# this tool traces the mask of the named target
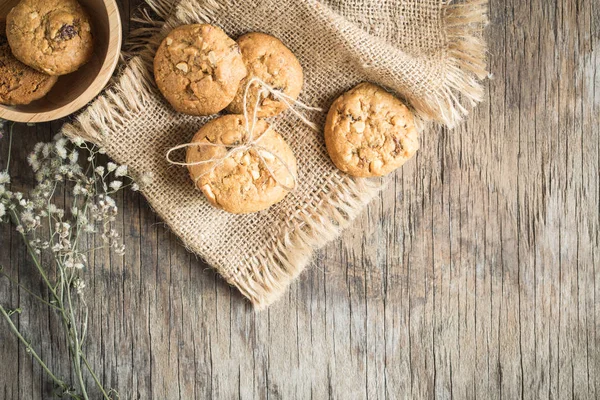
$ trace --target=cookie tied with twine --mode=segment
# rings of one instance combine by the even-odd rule
[[[192,179],[211,204],[228,212],[239,214],[261,211],[282,200],[296,186],[296,159],[291,149],[284,139],[263,120],[256,121],[250,137],[245,127],[243,115],[225,115],[209,122],[198,131],[190,143],[175,147],[171,151],[187,147],[186,162],[174,164],[186,165]]]
[[[197,132],[191,142],[173,147],[167,152],[166,159],[172,164],[186,166],[194,183],[204,194],[210,203],[219,208],[232,213],[241,214],[261,211],[280,201],[297,186],[297,166],[296,159],[291,149],[280,134],[273,130],[271,126],[264,120],[257,118],[262,96],[273,96],[281,100],[301,121],[316,131],[318,127],[294,107],[306,110],[323,112],[322,109],[308,106],[271,87],[259,78],[253,78],[246,85],[243,102],[244,115],[226,115],[210,121]],[[254,85],[260,86],[250,119],[248,110],[248,91]],[[178,162],[171,159],[172,152],[182,149],[187,149],[186,162]]]

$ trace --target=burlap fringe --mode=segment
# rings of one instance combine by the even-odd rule
[[[382,186],[378,181],[347,178],[337,187],[338,191],[326,191],[318,210],[311,212],[301,209],[297,218],[300,222],[286,232],[279,232],[273,236],[271,249],[248,260],[247,268],[231,269],[223,265],[220,272],[229,283],[237,287],[254,305],[257,310],[264,309],[278,299],[286,290],[290,282],[295,279],[310,261],[314,251],[337,237],[344,228],[361,213],[363,208],[376,196]],[[487,0],[471,0],[458,4],[445,4],[444,13],[451,65],[447,72],[447,83],[436,93],[412,105],[421,113],[452,126],[469,112],[458,97],[464,97],[472,105],[482,100],[484,90],[479,80],[486,78],[485,45],[480,31],[486,21]],[[145,25],[134,32],[128,46],[129,53],[137,52],[129,62],[129,67],[116,79],[115,84],[96,100],[80,115],[75,123],[64,125],[63,132],[70,137],[79,136],[101,145],[105,144],[104,131],[114,131],[125,127],[145,105],[147,96],[154,91],[151,73],[148,67],[152,62],[153,53],[161,38],[158,34],[169,29],[146,11],[137,19]],[[167,20],[175,8],[177,0],[146,0],[153,12],[162,20]],[[196,7],[195,14],[209,12],[219,4],[213,0],[204,0],[206,8]],[[178,234],[176,227],[171,228]]]
[[[308,264],[314,251],[337,237],[344,228],[356,217],[378,192],[382,186],[378,181],[356,180],[346,177],[336,185],[336,190],[326,190],[318,210],[309,211],[303,210],[299,211],[296,225],[287,232],[279,232],[273,235],[273,240],[270,251],[262,253],[247,261],[247,265],[232,271],[226,266],[220,266],[220,272],[227,282],[238,288],[245,296],[249,298],[257,310],[264,309],[282,295],[288,286]],[[126,128],[129,120],[135,118],[136,113],[142,111],[147,101],[148,94],[152,92],[152,78],[145,61],[139,57],[134,57],[130,62],[129,66],[117,80],[115,85],[92,103],[78,118],[76,122],[63,126],[63,133],[70,137],[81,137],[102,146],[106,143],[105,131],[116,131]],[[175,227],[171,227],[175,233],[182,237],[184,245],[193,252]],[[154,210],[163,218],[160,212]]]
[[[235,274],[225,275],[226,280],[233,284],[247,297],[251,300],[256,310],[263,310],[281,297],[286,291],[289,285],[304,269],[310,262],[315,251],[339,236],[342,230],[362,212],[364,208],[378,193],[383,186],[378,182],[370,180],[356,180],[349,177],[335,189],[343,188],[343,190],[333,192],[319,204],[319,209],[311,212],[302,210],[298,215],[300,222],[287,232],[283,232],[283,238],[276,234],[273,235],[273,241],[269,252],[263,253],[248,261],[251,274]]]
[[[461,103],[461,98],[465,99],[471,107],[482,101],[485,92],[482,82],[488,75],[486,57],[487,47],[483,35],[483,29],[488,22],[487,12],[488,6],[487,0],[469,0],[462,3],[447,2],[443,8],[443,19],[448,46],[446,80],[444,85],[437,94],[424,99],[419,106],[425,108],[429,107],[434,119],[442,122],[451,128],[463,119],[469,113],[469,109]]]
[[[142,111],[147,103],[146,93],[151,93],[152,79],[141,59],[137,57],[129,60],[129,68],[125,69],[110,88],[104,91],[103,95],[94,100],[88,108],[78,116],[76,122],[64,124],[61,132],[70,137],[80,137],[101,146],[106,144],[105,132],[110,131],[116,131],[127,126],[130,120],[134,119],[137,113]]]
[[[482,82],[488,75],[486,58],[487,48],[482,32],[488,21],[487,12],[489,0],[467,0],[460,2],[448,0],[442,7],[444,25],[448,48],[445,58],[447,62],[444,84],[436,90],[419,98],[410,95],[411,104],[421,119],[438,121],[451,128],[461,121],[469,114],[470,109],[483,100],[485,91]],[[148,65],[152,65],[154,52],[162,39],[160,31],[166,32],[174,27],[167,26],[165,29],[164,23],[174,11],[180,0],[146,0],[147,4],[158,17],[159,21],[146,10],[134,20],[143,24],[142,28],[137,29],[130,35],[131,39],[127,51],[142,58]],[[218,0],[199,0],[193,8],[191,4],[177,13],[178,20],[188,23],[200,21],[209,22],[211,15],[220,7]]]

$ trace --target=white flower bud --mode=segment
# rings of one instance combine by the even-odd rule
[[[121,165],[116,169],[115,174],[116,177],[122,177],[126,175],[127,175],[128,169],[129,168],[125,165]]]

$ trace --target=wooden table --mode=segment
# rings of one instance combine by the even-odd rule
[[[108,386],[118,388],[123,399],[240,399],[527,398],[600,398],[600,180],[600,9],[596,0],[490,0],[489,63],[493,77],[487,84],[487,98],[457,130],[431,128],[424,134],[420,154],[396,175],[394,181],[340,239],[328,245],[282,300],[265,312],[255,313],[238,292],[224,283],[209,267],[189,254],[137,194],[128,192],[117,199],[121,210],[118,226],[124,233],[128,250],[124,259],[107,253],[96,254],[87,276],[92,335],[87,348],[92,362]],[[1,323],[0,336],[0,399],[47,399],[48,379]],[[68,374],[64,348],[50,345],[57,337],[55,316],[3,281],[0,286],[1,303],[21,306],[26,310],[18,320],[53,368]],[[58,123],[16,127],[14,160],[15,188],[30,187],[32,180],[24,159],[36,141],[48,141],[62,124]],[[7,226],[0,226],[0,263],[27,285],[40,288],[19,238]],[[122,2],[122,12],[126,21],[135,6]],[[8,140],[0,140],[0,153],[4,162]]]

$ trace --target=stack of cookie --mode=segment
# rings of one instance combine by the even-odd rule
[[[45,96],[58,80],[58,76],[74,72],[91,59],[94,45],[90,19],[87,13],[76,0],[23,0],[8,13],[6,21],[6,39],[0,43],[0,103],[8,105],[21,105],[28,104]]]
[[[263,118],[280,114],[289,104],[273,93],[279,93],[289,99],[297,99],[303,85],[303,73],[300,63],[291,51],[277,38],[261,33],[249,33],[234,41],[219,28],[208,24],[182,25],[171,31],[160,44],[154,59],[154,75],[159,90],[176,111],[204,117],[225,110],[233,114],[219,117],[204,125],[196,134],[187,148],[186,164],[192,179],[214,206],[233,213],[248,213],[263,210],[283,199],[296,182],[296,159],[291,149],[279,133],[275,132]]]
[[[205,24],[181,26],[171,31],[161,43],[154,58],[154,74],[158,88],[175,110],[192,115],[205,116],[225,110],[233,114],[220,117],[208,123],[197,132],[191,143],[176,148],[187,148],[186,165],[197,187],[201,189],[210,203],[231,213],[247,213],[263,210],[281,200],[296,183],[296,160],[285,140],[262,119],[279,114],[298,98],[303,85],[303,71],[295,55],[275,37],[261,33],[249,33],[234,41],[219,28]],[[384,89],[369,83],[363,83],[345,93],[332,104],[327,117],[325,129],[326,147],[334,164],[342,171],[356,177],[381,177],[397,169],[415,154],[419,147],[418,134],[411,112],[402,102]]]

